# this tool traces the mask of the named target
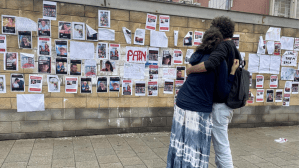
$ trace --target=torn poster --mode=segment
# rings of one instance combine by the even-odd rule
[[[172,56],[170,54],[169,50],[164,50],[163,53],[162,62],[162,66],[168,66],[172,65]]]
[[[57,12],[57,2],[43,1],[43,18],[45,19],[56,20]]]
[[[7,41],[6,43],[7,39],[6,41],[6,35],[0,35],[0,53],[4,53],[7,52]]]
[[[271,56],[267,55],[261,55],[260,58],[259,69],[259,73],[270,73],[270,66]]]
[[[259,69],[259,63],[260,57],[256,54],[249,54],[249,60],[248,67],[248,71],[252,73],[258,73]]]
[[[159,31],[169,31],[170,20],[170,16],[166,15],[160,15],[159,18]]]
[[[270,27],[267,32],[266,35],[265,40],[276,41],[280,41],[280,36],[281,28]]]
[[[98,31],[98,40],[104,40],[111,41],[115,41],[115,30],[102,28],[99,28]]]
[[[289,106],[290,104],[290,94],[284,94],[283,102],[283,106]]]
[[[29,68],[33,68],[35,67],[34,54],[22,53],[20,53],[21,61],[21,67],[25,69]]]
[[[136,81],[135,84],[135,96],[145,96],[145,81]]]
[[[148,62],[151,63],[158,63],[159,52],[159,48],[153,48],[149,47],[148,58]]]
[[[293,80],[294,78],[295,69],[287,67],[281,67],[281,80]]]
[[[158,15],[147,14],[146,26],[145,29],[150,30],[156,30],[157,16]]]
[[[70,75],[81,75],[81,60],[70,60]]]
[[[18,71],[18,53],[16,52],[8,52],[4,54],[4,62],[3,60],[4,66],[4,70]]]
[[[264,76],[262,75],[256,75],[256,88],[263,88],[264,82]]]
[[[186,67],[184,66],[179,66],[177,67],[176,68],[176,80],[183,80],[184,81],[185,80],[186,72]]]
[[[97,31],[93,29],[89,26],[86,24],[86,40],[93,41],[98,41],[97,37],[98,39],[98,32]]]
[[[11,91],[14,92],[25,92],[25,82],[24,75],[22,74],[11,74]]]
[[[42,91],[42,86],[43,76],[41,75],[29,75],[29,83],[28,92],[32,92],[41,93]]]
[[[122,28],[126,42],[127,44],[131,44],[131,34],[132,36],[131,30],[127,29],[126,27],[122,27]]]
[[[78,85],[78,77],[65,77],[65,93],[77,93]]]
[[[36,22],[28,18],[22,17],[16,17],[16,23],[17,21],[16,27],[17,31],[37,31],[37,28],[38,26]]]
[[[52,56],[51,55],[51,38],[42,37],[38,37],[38,55]]]
[[[281,43],[279,42],[274,42],[274,55],[280,55],[281,53]]]
[[[108,10],[98,10],[98,27],[105,27],[110,28],[110,11]]]
[[[178,31],[174,30],[174,46],[177,46],[178,38]]]
[[[174,54],[173,52],[174,58],[173,56],[174,60],[174,64],[182,64],[183,62],[183,54],[181,50],[179,49],[174,49]]]
[[[274,90],[272,89],[267,89],[266,92],[266,102],[271,103],[275,102],[274,101]]]
[[[189,31],[186,35],[183,40],[183,46],[192,46],[193,41],[192,36],[193,36],[193,32],[191,31]]]
[[[299,82],[299,70],[295,70],[294,77],[294,82]]]
[[[69,22],[59,21],[58,29],[59,35],[58,33],[58,38],[65,39],[71,39],[71,30],[72,32],[71,26],[71,22]]]
[[[16,17],[14,16],[2,15],[2,34],[16,34]]]
[[[100,59],[109,59],[108,54],[109,53],[108,48],[108,43],[100,42],[97,44],[96,54],[97,52],[97,58]]]
[[[68,74],[68,71],[67,73],[68,69],[67,58],[61,58],[57,57],[56,60],[56,74]]]
[[[81,87],[80,92],[81,93],[92,93],[92,79],[90,78],[81,77],[81,85],[80,89]]]
[[[149,79],[153,79],[157,80],[158,78],[158,65],[149,65]]]
[[[260,36],[258,45],[257,49],[257,53],[260,57],[261,54],[265,54],[265,50],[264,47],[265,47],[263,38],[264,37]]]
[[[147,48],[143,47],[135,47],[127,46],[126,49],[127,57],[126,61],[129,62],[134,62],[145,63],[146,61],[147,52]]]
[[[279,89],[277,89],[276,92],[275,98],[275,102],[282,102],[282,94],[283,90]]]
[[[163,93],[166,94],[173,94],[173,85],[174,81],[169,79],[165,79],[164,85],[164,89]]]
[[[120,77],[110,77],[110,83],[109,88],[110,92],[119,92],[120,82]]]
[[[264,102],[264,89],[257,89],[256,94],[256,102]]]
[[[85,23],[81,22],[72,22],[72,38],[76,40],[85,40]]]
[[[297,52],[291,51],[284,51],[286,52],[282,55],[281,62],[281,66],[297,66]]]
[[[148,84],[148,96],[158,96],[158,82],[156,81],[149,81]]]
[[[144,79],[145,73],[145,64],[143,63],[144,64],[130,63],[124,63],[124,76],[123,76],[124,78],[137,79]]]
[[[271,56],[270,65],[270,74],[279,74],[280,72],[280,67],[281,57],[279,56]]]
[[[120,44],[111,44],[110,42],[109,47],[109,54],[110,60],[119,60]]]
[[[84,67],[85,72],[85,76],[90,77],[94,77],[96,76],[97,68],[96,60],[92,59],[88,60],[85,60],[85,64],[84,62],[85,68]]]
[[[51,74],[51,57],[45,56],[39,56],[38,59],[38,72],[41,73],[46,73]]]
[[[41,111],[45,111],[44,98],[44,94],[17,94],[17,112],[26,112]]]
[[[267,51],[269,55],[272,55],[274,52],[274,41],[268,41],[267,44]]]
[[[185,60],[185,64],[189,64],[189,61],[191,57],[194,52],[194,49],[187,49]]]
[[[182,80],[176,80],[175,83],[175,95],[177,95],[179,91],[182,87],[184,83],[184,81]]]
[[[285,82],[284,93],[286,94],[290,94],[291,92],[292,82],[291,81],[287,81]]]
[[[18,31],[18,42],[19,48],[27,49],[31,49],[32,47],[32,36],[31,31]]]
[[[6,93],[6,80],[5,75],[0,75],[0,93]]]
[[[156,47],[167,48],[168,46],[168,39],[165,33],[166,32],[150,31],[150,46],[152,47]]]
[[[68,53],[68,41],[66,40],[55,40],[55,44],[56,56],[63,57],[67,57]]]
[[[299,51],[299,38],[295,38],[294,50],[297,51]]]
[[[195,31],[194,34],[194,46],[198,46],[202,43],[202,39],[204,34],[204,32],[200,31]]]
[[[288,37],[282,36],[280,41],[281,43],[281,49],[284,50],[293,50],[294,48],[294,38],[292,37]]]
[[[254,96],[250,90],[249,89],[249,93],[247,103],[249,104],[253,104],[254,102]]]
[[[163,78],[176,79],[176,68],[163,68],[163,72],[162,70],[163,74],[162,78],[163,76]]]
[[[132,95],[132,80],[122,80],[122,95]]]
[[[94,59],[94,51],[95,51],[94,47],[94,43],[92,42],[83,42],[71,41],[70,44],[70,58],[73,59]]]
[[[292,85],[292,94],[298,94],[298,85],[299,83],[297,82],[293,82]]]
[[[141,29],[137,28],[134,35],[134,44],[140,45],[144,45],[145,37],[145,29]]]
[[[47,75],[48,91],[49,92],[60,92],[60,80],[58,76],[59,75]]]
[[[108,85],[107,77],[106,77],[101,76],[97,78],[97,92],[99,93],[103,92],[107,92],[109,90],[107,89],[108,87],[107,83]]]
[[[278,86],[278,76],[276,75],[271,75],[270,78],[270,88],[277,88]]]
[[[240,35],[238,34],[234,34],[232,38],[231,38],[233,41],[237,49],[239,49],[239,47]]]
[[[116,67],[115,62],[116,61],[102,60],[102,61],[102,67],[101,71],[112,72],[115,70],[115,65]]]

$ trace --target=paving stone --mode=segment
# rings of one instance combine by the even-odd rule
[[[80,162],[76,162],[76,168],[99,168],[98,162],[96,161],[84,161]]]
[[[115,152],[119,158],[126,158],[135,157],[136,155],[136,153],[132,150],[116,150]]]
[[[27,164],[27,162],[12,162],[8,163],[4,163],[1,168],[26,168]]]
[[[5,160],[5,162],[28,162],[30,155],[31,154],[9,154]]]
[[[129,158],[120,158],[120,160],[122,164],[122,165],[126,166],[135,165],[139,165],[144,163],[139,159],[141,158],[138,157],[133,157]]]
[[[123,168],[123,167],[121,163],[109,163],[107,164],[100,164],[100,167],[103,168]]]
[[[59,166],[59,168],[62,167],[75,167],[75,163],[74,159],[56,159],[58,160],[53,160],[52,165],[52,167],[58,168]]]
[[[148,168],[159,167],[166,167],[166,162],[165,162],[161,159],[153,159],[149,160],[143,160],[143,161],[146,165]]]
[[[97,159],[95,154],[93,153],[78,153],[80,154],[75,154],[75,158],[76,162],[89,161],[96,161]]]
[[[98,162],[101,164],[113,163],[117,163],[120,162],[117,156],[115,155],[106,155],[102,156],[99,156],[98,158]]]
[[[33,166],[46,165],[50,165],[52,161],[52,156],[45,156],[41,157],[30,157],[30,159],[28,165],[29,166]]]

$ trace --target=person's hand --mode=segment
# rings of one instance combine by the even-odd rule
[[[234,75],[236,70],[239,66],[239,60],[238,59],[234,59],[234,61],[231,69],[231,73],[230,74]]]

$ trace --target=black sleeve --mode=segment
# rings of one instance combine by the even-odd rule
[[[208,60],[204,62],[205,68],[208,71],[213,71],[215,70],[217,66],[219,66],[222,61],[225,60],[226,60],[226,58],[228,54],[228,50],[225,44],[223,43],[224,42],[220,43],[216,49],[211,53],[209,58]]]

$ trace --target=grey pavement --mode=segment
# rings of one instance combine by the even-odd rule
[[[57,138],[39,139],[29,139],[0,141],[0,168],[60,168],[64,167],[83,168],[132,168],[161,167],[165,168],[166,164],[170,132],[158,133],[145,133],[89,136]],[[229,136],[235,168],[299,168],[299,126],[284,127],[254,128],[235,128],[229,129]],[[215,156],[213,148],[211,146],[210,163],[209,168],[216,167],[214,162]],[[281,137],[287,138],[288,142],[281,144],[273,141]]]

